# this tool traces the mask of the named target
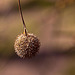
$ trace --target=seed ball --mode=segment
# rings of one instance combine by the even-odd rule
[[[19,57],[24,58],[31,58],[31,57],[36,55],[38,52],[40,47],[40,43],[38,38],[32,34],[28,33],[27,36],[24,34],[18,35],[18,36],[16,40],[14,45],[15,51]]]

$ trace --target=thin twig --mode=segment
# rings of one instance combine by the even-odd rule
[[[22,11],[21,6],[20,0],[18,0],[19,8],[19,9],[21,16],[23,24],[25,31],[26,37],[27,35],[26,24],[25,24]]]

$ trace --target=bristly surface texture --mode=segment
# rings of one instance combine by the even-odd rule
[[[22,58],[31,58],[31,57],[36,55],[38,52],[40,47],[40,43],[38,38],[32,34],[28,34],[26,37],[25,34],[21,34],[20,36],[19,34],[16,40],[14,45],[15,51],[19,57],[20,56]]]

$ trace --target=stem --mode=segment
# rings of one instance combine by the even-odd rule
[[[18,0],[19,9],[21,16],[24,28],[24,30],[27,37],[27,35],[26,24],[25,24],[22,11],[21,6],[20,0]]]

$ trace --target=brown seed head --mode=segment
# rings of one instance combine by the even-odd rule
[[[27,34],[27,37],[25,34],[21,34],[20,36],[19,34],[16,40],[14,45],[15,51],[19,57],[20,55],[21,58],[25,58],[25,57],[29,58],[36,55],[38,52],[40,45],[40,43],[37,37],[32,34]]]

